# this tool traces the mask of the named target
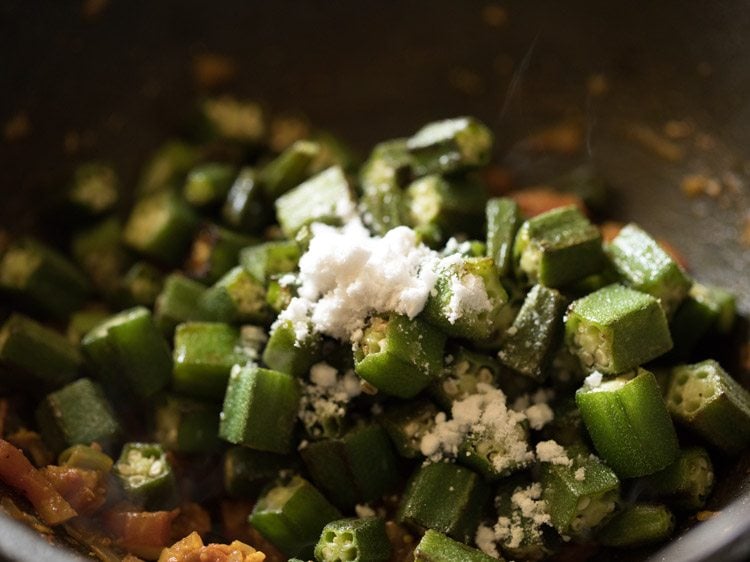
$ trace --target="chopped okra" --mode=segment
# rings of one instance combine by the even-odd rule
[[[312,163],[319,154],[321,149],[317,143],[305,140],[301,140],[294,143],[286,149],[276,158],[264,166],[259,173],[258,178],[268,200],[273,201],[301,183],[308,177]]]
[[[513,246],[516,234],[521,222],[521,217],[518,204],[510,198],[491,198],[486,205],[486,225],[487,255],[493,258],[501,276],[507,276],[512,272],[513,260]]]
[[[500,378],[501,366],[496,358],[461,347],[457,351],[446,356],[445,372],[442,378],[433,383],[430,388],[430,393],[441,407],[449,409],[455,401],[463,399],[470,395],[476,394],[478,383],[491,384]]]
[[[196,234],[185,268],[186,272],[193,278],[208,284],[214,283],[237,264],[240,251],[245,247],[256,242],[256,239],[229,230],[212,224],[206,224]]]
[[[229,271],[214,284],[201,294],[197,304],[198,311],[197,315],[202,319],[230,323],[265,323],[269,317],[264,286],[240,266],[236,266]]]
[[[624,509],[613,517],[597,534],[596,538],[598,542],[606,546],[623,547],[632,548],[665,541],[671,536],[675,526],[675,518],[669,509],[663,505],[635,504]]]
[[[714,469],[711,459],[706,450],[701,447],[693,446],[681,450],[674,462],[663,470],[643,478],[638,484],[647,498],[657,498],[667,502],[675,509],[691,511],[697,510],[703,507],[712,489],[714,481]]]
[[[370,518],[362,518],[344,519],[331,522],[324,527],[319,541],[315,548],[315,557],[318,562],[386,562],[391,557],[391,546],[386,533],[384,521],[379,518],[372,517]]]
[[[223,202],[237,174],[237,170],[232,165],[220,163],[206,163],[191,170],[183,187],[183,198],[192,206],[199,209],[218,205]]]
[[[420,175],[435,173],[445,174],[465,169],[483,166],[489,161],[493,143],[493,136],[490,130],[482,123],[472,117],[460,117],[431,123],[423,127],[407,140],[407,147],[413,156],[415,172]]]
[[[503,558],[492,557],[487,555],[482,552],[463,543],[453,539],[442,533],[428,528],[414,551],[414,562],[453,562],[459,560],[466,562],[491,562],[499,560],[503,562]]]
[[[163,448],[159,444],[133,442],[125,445],[118,460],[114,465],[113,472],[129,501],[136,505],[152,510],[175,507],[177,500],[177,494],[176,483],[171,466]]]

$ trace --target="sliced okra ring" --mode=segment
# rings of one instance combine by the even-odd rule
[[[475,393],[479,383],[492,384],[499,379],[501,367],[496,358],[486,354],[472,351],[461,346],[456,352],[446,356],[445,372],[442,378],[434,382],[430,387],[430,394],[441,407],[449,410],[454,402]]]
[[[225,199],[237,175],[237,170],[234,165],[218,162],[212,162],[198,165],[189,172],[182,190],[185,201],[193,207],[201,209],[217,206]]]
[[[714,479],[714,472],[713,465],[707,451],[701,447],[688,447],[680,451],[676,460],[670,465],[661,471],[643,478],[636,486],[649,498],[658,498],[667,503],[674,509],[696,511],[703,507],[713,487]]]
[[[377,517],[370,517],[361,519],[353,518],[334,521],[326,525],[315,548],[315,558],[320,562],[338,562],[342,561],[353,562],[384,562],[390,559],[392,548],[386,533],[384,520]]]
[[[486,235],[487,255],[493,258],[501,277],[509,277],[512,272],[513,245],[517,231],[521,223],[521,217],[518,204],[510,198],[493,198],[488,200],[485,208],[487,230]]]
[[[435,417],[440,410],[429,400],[424,399],[388,406],[379,419],[381,425],[387,432],[399,455],[406,458],[415,458],[421,456],[420,444],[423,435],[429,432],[435,424]]]
[[[414,551],[414,562],[453,562],[459,560],[463,562],[497,562],[498,559],[487,555],[479,550],[451,538],[440,532],[428,528]]]
[[[211,224],[206,224],[196,233],[185,267],[185,272],[193,278],[209,284],[215,282],[237,264],[240,250],[252,244],[257,243],[257,239]]]
[[[297,339],[293,323],[288,320],[275,326],[271,333],[263,353],[263,362],[272,369],[298,377],[304,376],[309,371],[311,366],[321,359],[322,339],[318,333],[311,333],[301,340]]]
[[[141,506],[147,510],[166,509],[174,507],[177,502],[177,487],[173,472],[164,450],[159,444],[134,442],[125,444],[118,460],[114,465],[113,472],[129,500],[137,506]]]
[[[269,320],[269,314],[264,286],[240,266],[235,266],[202,294],[198,303],[199,313],[202,319],[231,323],[254,323],[263,324]]]
[[[211,453],[219,447],[218,430],[220,408],[214,403],[170,395],[166,397],[162,403],[155,409],[155,435],[158,441],[168,450],[187,453]]]
[[[318,143],[307,140],[300,140],[295,142],[287,148],[278,156],[263,167],[260,171],[258,177],[267,199],[273,201],[301,183],[308,177],[311,171],[311,165],[322,150]]]
[[[596,539],[601,545],[622,548],[632,548],[665,541],[672,535],[675,525],[675,517],[665,505],[635,504],[625,508],[614,516],[597,534]]]
[[[222,218],[227,225],[242,232],[260,232],[269,222],[271,216],[270,205],[266,200],[256,170],[250,167],[246,167],[241,169],[229,191],[222,210]]]
[[[300,257],[300,248],[294,241],[272,241],[245,247],[240,253],[239,262],[253,277],[263,284],[267,284],[272,277],[281,275],[295,271]]]

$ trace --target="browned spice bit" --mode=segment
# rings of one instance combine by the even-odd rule
[[[580,151],[582,147],[584,138],[584,131],[583,124],[579,121],[566,120],[551,126],[527,137],[521,142],[521,146],[526,150],[537,153],[545,153],[550,152],[567,156],[574,155]]]
[[[659,134],[649,127],[642,124],[630,124],[626,126],[625,134],[628,138],[638,143],[645,149],[651,152],[664,160],[671,162],[680,162],[684,157],[684,152],[682,148],[670,140]]]
[[[508,14],[506,9],[502,6],[493,3],[493,4],[486,4],[482,10],[482,18],[485,24],[492,27],[501,27],[507,24],[508,20]]]
[[[688,197],[693,198],[705,195],[714,198],[718,197],[721,193],[722,189],[722,185],[716,178],[707,176],[702,174],[693,174],[683,177],[680,186],[683,193]]]
[[[21,111],[9,119],[6,123],[3,131],[5,140],[10,142],[22,139],[30,135],[31,131],[31,124],[27,114],[25,112]]]
[[[310,135],[311,129],[309,122],[304,116],[298,115],[288,114],[286,115],[280,115],[273,118],[270,125],[270,132],[269,145],[273,151],[280,152],[298,140],[306,138]]]
[[[597,73],[589,76],[586,87],[589,95],[593,97],[599,97],[608,93],[610,86],[606,75],[601,73]]]
[[[464,94],[475,96],[484,93],[484,82],[480,75],[470,69],[457,67],[449,70],[449,82],[452,88]]]
[[[696,513],[696,519],[701,522],[705,521],[711,518],[720,513],[719,511],[712,511],[704,510]]]
[[[237,75],[237,66],[232,59],[224,55],[213,53],[202,53],[196,55],[193,59],[192,69],[194,81],[199,88],[211,90],[225,85],[231,81]]]
[[[84,0],[81,7],[81,13],[84,19],[90,20],[94,20],[100,16],[109,3],[109,0]]]
[[[664,126],[664,133],[669,139],[678,140],[684,139],[690,136],[694,133],[694,126],[689,120],[668,120]]]

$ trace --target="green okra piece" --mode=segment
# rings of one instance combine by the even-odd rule
[[[86,277],[65,257],[51,248],[35,240],[26,238],[15,242],[10,245],[0,259],[0,293],[4,293],[13,301],[15,306],[59,320],[64,320],[73,312],[81,308],[89,293],[90,287]]]
[[[121,312],[109,318],[89,332],[82,340],[81,345],[88,364],[95,376],[100,379],[107,390],[117,395],[132,396],[142,400],[151,397],[168,384],[172,370],[172,361],[168,345],[155,323],[149,310],[143,307],[136,307]]]
[[[182,189],[182,194],[186,202],[193,207],[200,209],[210,208],[218,205],[224,201],[239,171],[233,165],[219,162],[208,162],[200,165],[192,169],[188,174]]]
[[[620,477],[629,478],[651,474],[663,469],[674,461],[678,452],[677,436],[659,386],[653,373],[640,368],[633,373],[602,381],[598,385],[586,383],[576,393],[576,401],[582,418],[598,454]]]
[[[325,130],[317,130],[311,136],[311,140],[319,145],[319,149],[318,153],[310,167],[312,174],[334,165],[339,165],[348,173],[355,173],[361,163],[361,156],[348,144],[335,134]]]
[[[260,143],[266,132],[266,118],[264,109],[260,104],[251,100],[239,99],[226,95],[217,97],[207,98],[200,103],[198,109],[198,128],[203,139],[209,141],[218,139],[236,142],[245,145],[254,145]]]
[[[58,459],[58,464],[62,466],[94,470],[107,474],[112,469],[114,462],[111,457],[97,448],[88,445],[76,444],[66,449],[59,454]]]
[[[111,315],[106,309],[100,308],[87,308],[74,313],[70,317],[66,331],[66,336],[68,341],[75,346],[78,346],[85,335]]]
[[[279,224],[286,237],[292,239],[304,227],[314,222],[320,222],[328,224],[339,225],[356,211],[354,203],[347,180],[342,169],[337,166],[333,166],[307,180],[275,200],[276,216]]]
[[[536,283],[553,288],[561,288],[601,271],[606,263],[599,229],[590,223],[577,207],[571,205],[550,210],[525,221],[520,227],[514,241],[513,256],[516,275],[532,284]]]
[[[153,265],[144,261],[137,261],[127,270],[119,281],[118,286],[113,298],[116,304],[124,308],[136,306],[153,307],[157,297],[162,290],[164,279],[163,273]]]
[[[298,380],[290,375],[262,368],[251,363],[243,367],[237,366],[232,368],[220,418],[219,437],[231,443],[240,444],[259,450],[284,454],[290,452],[293,444],[292,438],[300,400],[300,390]]]
[[[77,167],[66,193],[67,209],[69,216],[88,218],[101,215],[113,210],[118,203],[119,193],[118,178],[113,168],[106,164],[98,162],[90,162]]]
[[[664,312],[656,299],[649,295],[620,285],[610,285],[573,302],[568,309],[565,331],[566,342],[572,352],[578,356],[584,369],[590,372],[596,370],[606,374],[616,374],[630,370],[655,358],[670,350],[673,346]]]
[[[512,531],[498,541],[502,551],[507,556],[517,560],[541,560],[552,554],[552,550],[548,545],[542,526],[534,522],[533,516],[537,513],[529,513],[528,507],[520,501],[513,501],[516,494],[525,500],[538,501],[541,497],[542,489],[539,483],[530,483],[523,477],[513,477],[500,482],[495,499],[498,520],[508,520]]]
[[[542,497],[546,502],[552,525],[561,535],[579,538],[585,538],[614,511],[619,497],[619,479],[611,469],[594,455],[590,455],[583,449],[569,448],[567,452],[571,465],[542,463],[540,480],[542,487]]]
[[[48,394],[36,409],[36,420],[45,442],[56,453],[75,444],[89,445],[96,442],[108,451],[119,440],[121,433],[120,425],[100,386],[86,377],[75,381],[55,392]]]
[[[65,337],[53,330],[21,314],[13,313],[0,328],[0,380],[3,386],[37,392],[49,392],[73,381],[78,377],[83,365],[83,359],[76,345],[69,342]]]
[[[185,272],[193,278],[205,283],[211,284],[217,281],[233,267],[237,265],[240,252],[245,247],[258,241],[254,238],[228,230],[213,224],[205,224],[197,233],[193,241],[192,247],[185,266]]]
[[[487,339],[501,327],[499,323],[503,316],[500,312],[508,302],[508,296],[499,279],[499,273],[490,257],[470,258],[462,258],[458,256],[450,256],[443,259],[438,267],[438,277],[434,288],[427,300],[423,313],[424,319],[439,328],[450,336],[469,339]]]
[[[517,203],[509,198],[492,198],[487,201],[485,209],[487,255],[493,259],[501,277],[511,276],[513,264],[513,247],[516,234],[521,223],[521,214]]]
[[[155,409],[155,435],[158,442],[167,450],[185,453],[211,453],[219,447],[218,430],[220,408],[213,403],[172,395],[168,395]]]
[[[287,308],[293,298],[298,296],[298,291],[299,283],[296,277],[285,279],[284,276],[277,278],[271,278],[268,282],[266,289],[266,301],[271,310],[277,315]]]
[[[671,333],[674,343],[673,355],[679,358],[687,358],[696,345],[703,337],[709,335],[724,336],[730,333],[736,316],[736,297],[730,292],[718,287],[704,285],[696,282],[691,287],[688,294],[677,309],[670,324]]]
[[[438,408],[426,398],[387,406],[384,412],[379,418],[379,422],[388,434],[399,455],[406,458],[416,458],[422,456],[420,446],[422,437],[435,426],[435,417],[439,412]]]
[[[340,512],[309,482],[297,475],[286,481],[282,480],[267,488],[258,499],[249,518],[250,524],[287,556],[299,556],[306,560],[312,557],[314,549],[326,524],[341,518]]]
[[[750,443],[750,393],[714,360],[706,360],[695,364],[679,366],[673,369],[666,397],[668,408],[674,419],[726,454],[734,455],[744,450]]]
[[[241,169],[227,195],[222,211],[222,218],[227,225],[242,232],[257,232],[263,229],[269,222],[272,215],[270,207],[263,192],[263,188],[258,179],[258,172],[249,166]]]
[[[172,388],[177,392],[200,398],[221,400],[224,396],[231,369],[236,365],[244,365],[257,358],[254,350],[247,351],[243,347],[240,337],[240,330],[233,326],[218,322],[187,322],[178,325],[175,330],[173,352]]]
[[[288,320],[276,325],[272,330],[262,356],[263,361],[268,367],[297,377],[301,377],[307,374],[311,366],[321,360],[322,346],[322,338],[318,333],[312,333],[301,340],[297,340],[293,323]]]
[[[398,485],[400,479],[395,454],[386,432],[377,424],[355,426],[339,438],[315,441],[300,449],[300,453],[313,481],[333,504],[342,509],[352,508],[356,503],[374,500],[391,491]]]
[[[567,301],[557,290],[548,288],[541,285],[535,285],[528,293],[520,310],[511,327],[505,332],[498,355],[501,362],[506,366],[537,381],[543,381],[547,374],[547,368],[560,342],[564,329],[563,317],[566,309]]]
[[[272,202],[301,183],[310,175],[311,165],[321,152],[321,148],[318,143],[308,140],[300,140],[295,142],[287,148],[278,156],[266,164],[260,171],[258,177],[267,199]]]
[[[140,194],[149,194],[178,187],[182,182],[185,176],[198,160],[198,149],[182,141],[172,140],[163,144],[154,154],[142,171],[137,191]]]
[[[614,516],[596,535],[596,541],[605,546],[624,548],[632,548],[665,541],[672,535],[675,527],[675,518],[671,511],[664,505],[641,504],[635,504],[625,508]]]
[[[202,294],[197,304],[198,310],[197,314],[201,319],[231,323],[255,323],[262,324],[267,322],[270,316],[263,285],[254,278],[242,266],[235,266]]]
[[[240,253],[239,262],[255,279],[264,284],[268,283],[271,278],[296,271],[301,254],[299,246],[293,241],[272,241],[245,247]]]
[[[314,552],[317,562],[338,562],[344,560],[354,562],[385,562],[390,559],[392,548],[386,532],[384,519],[376,517],[342,519],[330,522],[324,527]]]
[[[192,209],[172,191],[161,191],[143,198],[136,202],[127,221],[123,234],[123,239],[126,245],[147,257],[151,258],[167,265],[177,265],[183,260],[198,222],[197,217]]]
[[[402,398],[411,398],[441,376],[443,350],[446,336],[438,329],[417,318],[411,320],[405,316],[392,314],[384,317],[378,316],[371,318],[354,350],[355,370],[358,375],[383,392]]]
[[[130,442],[124,445],[120,456],[113,468],[113,473],[130,502],[147,510],[168,509],[176,506],[178,493],[177,486],[172,469],[164,449],[157,443]]]
[[[564,192],[571,193],[581,198],[588,209],[597,213],[605,211],[611,203],[610,192],[606,181],[591,164],[584,164],[552,180],[551,185]]]
[[[465,543],[473,540],[485,502],[489,497],[487,485],[479,475],[470,469],[451,463],[440,462],[420,466],[413,474],[409,481],[402,497],[397,516],[398,521],[420,529],[432,529],[445,534],[454,539]]]
[[[445,369],[442,378],[432,384],[429,390],[431,395],[442,408],[449,410],[455,401],[462,400],[472,394],[476,394],[478,383],[492,384],[497,380],[501,372],[501,366],[495,358],[486,354],[472,351],[464,347],[459,347],[456,351],[446,356],[445,361]]]
[[[470,258],[485,257],[487,254],[487,246],[483,241],[470,239],[459,242],[455,237],[451,237],[446,243],[441,252],[441,257],[447,257],[456,254],[466,258]]]
[[[485,125],[471,117],[457,117],[427,124],[408,139],[407,146],[414,159],[414,169],[417,175],[436,173],[443,174],[483,166],[489,162],[493,143],[493,135]]]
[[[122,232],[122,227],[119,219],[113,217],[104,220],[74,235],[71,244],[71,252],[76,262],[91,280],[95,288],[103,295],[110,296],[116,292],[123,274],[123,270],[130,261],[121,244]]]
[[[607,246],[607,253],[619,274],[626,284],[640,291],[650,294],[659,300],[670,318],[690,290],[692,281],[677,263],[650,235],[634,224],[628,224],[620,232]]]
[[[177,272],[171,274],[165,278],[162,290],[156,298],[154,312],[154,318],[157,325],[165,336],[171,338],[177,325],[196,316],[196,306],[206,289],[204,285]]]
[[[414,562],[453,562],[457,561],[468,562],[495,562],[499,560],[503,562],[502,558],[491,557],[477,549],[455,540],[438,531],[428,529],[418,543],[414,552]]]
[[[292,457],[264,451],[259,451],[242,446],[235,446],[230,448],[225,452],[223,460],[223,478],[225,491],[232,497],[253,500],[257,498],[262,488],[277,478],[282,471],[287,470],[295,466],[296,462]]]
[[[717,312],[717,317],[711,329],[719,335],[726,335],[730,333],[734,325],[737,313],[736,295],[725,289],[715,286],[693,283],[689,295],[700,303]]]
[[[457,462],[474,470],[488,481],[494,481],[507,476],[529,465],[529,460],[517,460],[511,457],[512,452],[508,450],[509,443],[528,443],[529,432],[527,423],[519,421],[507,429],[508,434],[513,436],[498,436],[493,430],[471,430],[458,448]]]
[[[714,481],[714,469],[708,452],[701,447],[694,446],[680,450],[676,460],[663,470],[643,478],[636,485],[645,497],[660,499],[676,510],[696,511],[702,508],[712,490]]]

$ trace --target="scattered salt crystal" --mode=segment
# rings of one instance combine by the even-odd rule
[[[537,457],[540,462],[568,466],[572,466],[572,460],[567,455],[565,449],[553,440],[539,442],[536,446]]]
[[[538,403],[540,404],[535,404],[525,409],[524,412],[528,419],[530,427],[535,430],[540,430],[548,423],[554,419],[554,414],[551,408],[545,403]]]
[[[581,467],[576,470],[574,474],[574,478],[578,481],[584,481],[585,479],[585,467]]]
[[[588,376],[584,380],[584,385],[590,388],[595,388],[599,387],[602,383],[603,377],[602,373],[598,371],[594,371]]]

